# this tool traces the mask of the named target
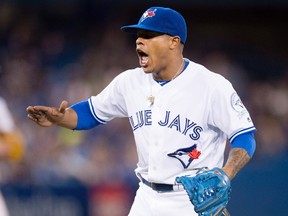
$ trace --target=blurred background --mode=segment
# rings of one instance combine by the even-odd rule
[[[112,0],[24,0],[1,0],[0,5],[0,96],[5,98],[18,126],[25,138],[25,152],[23,160],[17,163],[1,162],[1,189],[4,194],[11,216],[127,216],[138,182],[134,174],[137,161],[134,141],[130,125],[126,119],[114,120],[104,127],[99,127],[94,130],[78,132],[53,127],[49,128],[40,128],[27,119],[25,110],[28,105],[48,105],[57,107],[64,98],[72,104],[96,94],[119,73],[127,69],[137,67],[138,63],[135,51],[135,38],[121,32],[119,28],[123,25],[136,23],[144,11],[151,6],[162,6],[171,7],[182,13],[188,25],[188,37],[184,53],[185,57],[204,65],[214,71],[223,75],[231,81],[248,109],[258,130],[256,134],[257,150],[252,160],[238,175],[232,184],[233,189],[232,198],[228,207],[232,216],[275,216],[288,214],[288,120],[288,2],[283,0],[240,0],[236,1],[186,0],[140,1],[124,0],[120,1]]]

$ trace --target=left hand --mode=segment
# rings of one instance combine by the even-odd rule
[[[177,183],[181,183],[188,194],[189,198],[191,202],[194,206],[195,212],[202,216],[216,216],[221,215],[223,211],[227,212],[226,207],[230,198],[231,188],[231,182],[229,178],[223,170],[219,168],[213,168],[215,169],[207,170],[203,171],[197,174],[193,177],[185,176],[175,178]]]

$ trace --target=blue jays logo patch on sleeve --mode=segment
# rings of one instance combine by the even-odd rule
[[[192,146],[187,148],[183,148],[179,149],[172,153],[166,154],[170,157],[176,158],[181,163],[185,170],[186,169],[187,169],[191,163],[194,159],[198,159],[201,154],[201,152],[197,150],[197,145],[195,144]]]
[[[231,104],[234,110],[236,110],[238,112],[242,112],[246,109],[245,108],[240,98],[237,93],[233,93],[231,96]]]

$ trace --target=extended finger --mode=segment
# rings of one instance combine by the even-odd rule
[[[63,113],[67,107],[68,106],[68,102],[65,100],[63,100],[60,105],[59,110],[62,114]]]
[[[43,115],[44,113],[41,111],[36,110],[32,107],[29,107],[26,109],[27,111],[31,116],[36,116],[34,117],[38,116],[39,117]]]
[[[50,112],[49,111],[51,108],[52,107],[44,106],[35,106],[33,107],[34,111],[46,112]]]
[[[28,114],[27,117],[31,120],[37,122],[38,122],[38,117],[37,119],[34,115]]]

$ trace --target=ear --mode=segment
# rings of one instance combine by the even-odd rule
[[[178,47],[181,42],[181,40],[179,36],[171,36],[170,47],[172,49],[176,49],[174,48]]]

